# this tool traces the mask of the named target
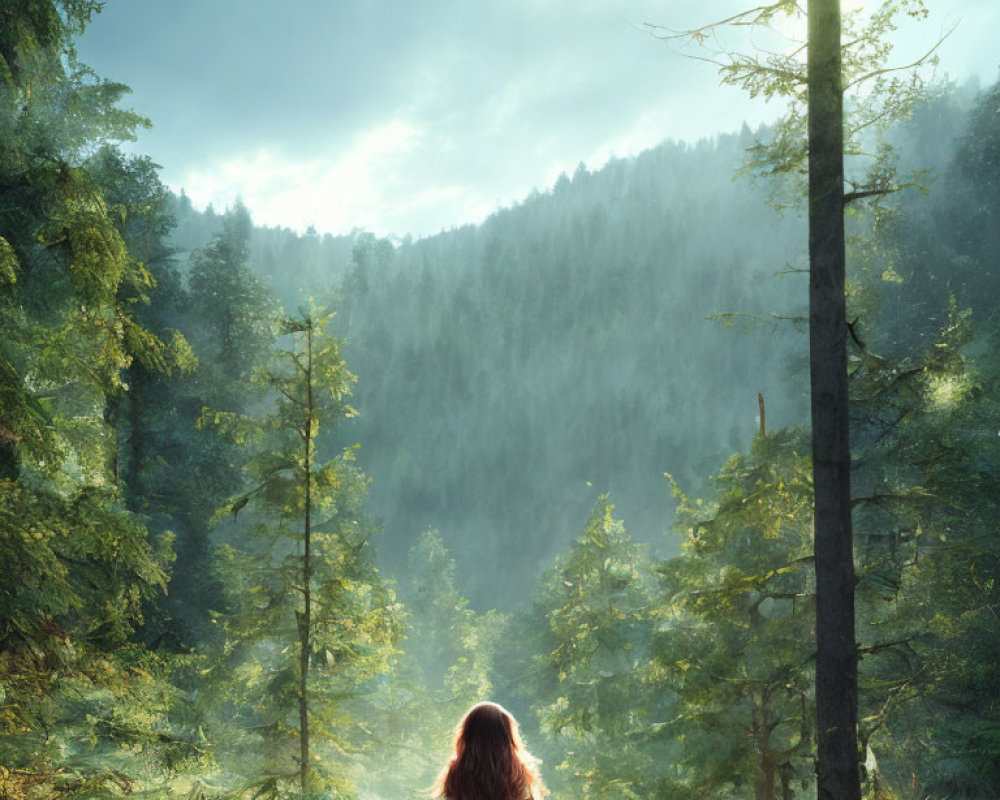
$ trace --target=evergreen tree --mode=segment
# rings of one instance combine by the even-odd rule
[[[614,507],[604,495],[598,501],[582,535],[543,582],[539,600],[546,611],[553,649],[544,657],[544,668],[554,675],[555,698],[546,698],[537,711],[543,730],[551,740],[548,748],[562,754],[556,770],[565,773],[566,789],[583,798],[655,797],[662,791],[667,765],[649,733],[664,711],[664,700],[643,678],[649,656],[648,645],[652,625],[649,564],[643,550],[630,540],[621,521],[613,517]]]
[[[0,582],[0,791],[13,798],[102,796],[117,791],[165,789],[169,769],[182,773],[185,761],[194,766],[201,758],[197,733],[170,722],[177,698],[168,682],[173,665],[134,642],[134,633],[143,621],[142,606],[164,590],[171,557],[168,536],[151,547],[141,524],[114,503],[109,491],[90,487],[68,496],[9,483],[0,487],[0,562],[5,565]]]
[[[810,397],[813,447],[817,657],[815,699],[818,730],[818,796],[823,800],[860,799],[857,736],[857,656],[854,614],[854,564],[851,507],[847,356],[845,206],[851,201],[883,197],[900,189],[883,133],[892,122],[907,116],[923,92],[922,80],[911,65],[909,84],[884,77],[895,70],[885,64],[892,47],[886,42],[897,14],[927,15],[922,0],[890,0],[869,15],[867,23],[858,25],[856,14],[843,27],[839,0],[809,0],[805,10],[794,0],[778,0],[733,15],[723,22],[688,32],[685,36],[704,44],[713,28],[727,24],[771,27],[777,17],[805,14],[808,40],[783,55],[766,52],[753,54],[723,53],[719,62],[722,80],[766,97],[780,97],[790,104],[771,141],[752,148],[747,170],[774,175],[808,175],[809,269]],[[844,148],[858,149],[864,135],[876,135],[874,154],[864,175],[845,175]],[[844,117],[845,92],[851,92],[852,114]],[[928,60],[934,48],[915,65]]]
[[[444,718],[457,719],[474,703],[487,698],[489,694],[492,652],[504,618],[493,610],[477,616],[456,588],[456,564],[448,552],[439,531],[429,530],[420,536],[410,551],[405,584],[408,598],[407,609],[409,616],[407,653],[414,659],[422,675],[422,683],[434,693],[436,704],[448,706]]]
[[[254,795],[284,796],[293,780],[302,794],[350,784],[350,770],[337,762],[339,754],[352,749],[355,731],[345,703],[387,670],[398,630],[394,597],[374,568],[371,541],[373,530],[363,510],[367,479],[353,465],[353,448],[325,460],[314,451],[319,430],[353,413],[347,403],[353,378],[340,358],[338,341],[323,334],[327,318],[312,315],[282,323],[289,347],[277,350],[275,367],[256,376],[274,394],[275,410],[262,420],[224,411],[208,412],[212,423],[239,444],[254,446],[246,471],[253,488],[230,505],[234,521],[241,511],[252,520],[238,542],[221,546],[219,556],[231,611],[218,619],[224,631],[223,658],[217,674],[225,708],[235,709],[234,727],[223,726],[216,738],[224,768],[245,774]]]
[[[0,46],[0,138],[5,143],[0,156],[0,324],[4,333],[0,347],[0,475],[17,478],[21,458],[43,463],[52,471],[67,455],[67,437],[56,434],[57,416],[80,419],[80,406],[91,401],[86,391],[114,394],[122,388],[120,372],[130,361],[130,340],[145,336],[123,313],[116,299],[121,286],[142,279],[130,267],[127,252],[99,186],[85,167],[88,151],[106,142],[130,138],[142,119],[116,106],[127,87],[102,81],[76,59],[73,41],[99,7],[97,3],[14,2],[4,7]],[[96,451],[94,436],[101,426],[93,424],[88,431],[78,424],[73,436],[87,438]],[[66,415],[66,405],[78,404]]]
[[[494,657],[511,634],[506,617],[493,610],[478,615],[456,589],[456,566],[437,531],[430,530],[421,535],[409,552],[407,572],[401,588],[405,602],[402,651],[394,658],[390,677],[368,701],[363,710],[367,728],[372,731],[369,752],[363,757],[364,777],[359,782],[362,792],[383,796],[414,796],[424,793],[452,753],[455,724],[474,703],[494,698],[493,673]]]
[[[126,87],[102,80],[76,59],[74,40],[100,6],[89,2],[15,2],[0,10],[0,222],[0,563],[3,567],[0,608],[0,735],[1,791],[13,797],[93,796],[114,791],[146,790],[162,783],[165,764],[179,764],[197,749],[193,740],[173,731],[167,715],[174,701],[166,681],[170,665],[133,642],[145,604],[163,591],[171,558],[168,533],[151,542],[141,521],[122,507],[106,402],[126,389],[122,374],[138,353],[159,352],[163,345],[129,315],[127,298],[147,286],[146,273],[131,257],[90,154],[132,135],[142,119],[116,106]]]
[[[660,732],[677,743],[678,760],[677,791],[699,795],[752,796],[757,800],[790,799],[812,784],[815,733],[812,711],[814,588],[812,572],[811,480],[807,436],[800,430],[758,434],[749,455],[734,455],[716,478],[719,493],[711,503],[691,502],[675,488],[680,504],[676,529],[683,537],[683,553],[661,564],[663,600],[656,612],[659,623],[654,639],[654,679],[677,698],[676,712]]]
[[[223,217],[222,230],[207,247],[195,253],[188,277],[193,316],[200,326],[192,336],[197,351],[213,374],[205,375],[219,396],[212,399],[215,407],[239,412],[246,409],[245,381],[262,361],[261,356],[271,342],[271,327],[277,306],[259,279],[252,274],[247,265],[252,222],[246,207],[238,204]]]
[[[210,531],[217,508],[240,490],[249,454],[247,449],[197,424],[205,407],[246,415],[264,401],[265,385],[253,381],[254,372],[269,359],[277,312],[275,299],[247,267],[251,222],[247,210],[239,204],[221,218],[221,231],[202,249],[194,253],[185,288],[168,270],[156,296],[161,315],[157,324],[178,326],[189,340],[198,359],[197,371],[165,380],[138,368],[134,373],[137,391],[130,398],[129,409],[133,424],[130,432],[131,462],[150,514],[159,512],[176,532],[177,563],[152,635],[179,647],[207,643],[218,631],[211,624],[210,611],[224,608],[223,588],[211,554]],[[144,461],[141,449],[147,445],[155,456]]]
[[[900,790],[908,785],[932,796],[979,796],[997,789],[998,774],[988,756],[998,717],[994,704],[981,702],[986,685],[997,680],[994,653],[999,631],[993,609],[998,559],[991,532],[996,513],[996,456],[992,442],[999,419],[993,391],[998,375],[991,341],[997,336],[991,324],[977,334],[970,313],[953,302],[948,323],[933,346],[894,362],[864,348],[852,377],[858,463],[854,500],[858,531],[862,721],[860,729],[868,779],[873,786]]]

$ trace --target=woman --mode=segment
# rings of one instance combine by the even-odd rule
[[[475,705],[465,716],[457,729],[454,755],[439,777],[434,789],[434,796],[446,800],[540,800],[547,792],[538,773],[534,758],[525,750],[516,721],[511,714],[498,704],[485,702]]]

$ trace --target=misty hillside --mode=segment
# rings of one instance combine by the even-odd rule
[[[609,491],[634,536],[658,543],[670,520],[671,500],[665,470],[690,487],[751,438],[756,428],[757,392],[766,394],[774,420],[792,424],[803,419],[802,391],[789,375],[789,358],[800,343],[793,329],[745,335],[707,317],[718,311],[766,312],[793,309],[802,281],[774,275],[801,257],[803,244],[797,220],[777,218],[752,188],[731,181],[742,150],[739,138],[728,137],[693,147],[668,144],[632,160],[614,162],[593,175],[584,170],[483,223],[404,246],[357,265],[341,292],[347,357],[359,376],[357,437],[373,480],[372,503],[388,524],[382,556],[388,564],[423,527],[439,527],[463,570],[484,558],[497,582],[485,587],[474,577],[462,588],[482,603],[499,593],[508,602],[520,596],[523,581],[562,550],[583,524],[597,495]]]
[[[593,174],[584,168],[482,223],[396,246],[363,233],[352,239],[256,229],[249,264],[292,309],[307,293],[333,302],[349,368],[359,377],[353,401],[361,416],[341,430],[341,443],[360,442],[360,460],[372,479],[372,508],[386,526],[379,548],[381,561],[397,573],[413,540],[427,528],[438,528],[460,564],[461,588],[477,602],[510,604],[579,530],[598,494],[610,492],[634,536],[660,545],[673,513],[666,471],[693,489],[757,431],[758,391],[765,395],[772,425],[792,425],[805,419],[804,389],[791,368],[805,341],[792,324],[769,321],[748,334],[742,317],[733,328],[709,317],[718,312],[801,314],[802,276],[777,274],[802,262],[805,244],[801,219],[776,215],[754,184],[732,179],[751,133],[690,145],[666,143],[633,159],[615,160]],[[190,249],[218,224],[219,216],[194,214],[181,199],[176,243]],[[489,573],[496,581],[489,586],[478,580]]]
[[[338,443],[361,443],[360,461],[372,479],[371,507],[385,526],[379,549],[381,563],[397,574],[414,539],[427,528],[438,528],[460,564],[461,587],[477,604],[513,603],[527,583],[576,535],[597,496],[608,491],[634,537],[664,548],[674,505],[664,472],[695,492],[729,455],[747,446],[758,426],[758,391],[764,395],[771,427],[801,424],[806,418],[803,335],[805,224],[801,216],[769,207],[767,187],[734,176],[755,134],[745,131],[692,145],[668,142],[630,159],[616,159],[593,173],[584,168],[482,222],[416,241],[390,242],[360,231],[349,238],[256,227],[251,237],[250,266],[292,310],[310,295],[337,308],[336,326],[349,367],[358,377],[353,403],[361,415],[339,431]],[[972,92],[968,86],[924,106],[910,124],[896,132],[902,170],[927,166],[944,185]],[[211,210],[200,215],[181,197],[174,242],[189,252],[217,231],[223,217]],[[941,192],[926,201],[915,191],[903,198],[912,220],[941,204]],[[921,287],[928,277],[899,290],[927,296]],[[932,313],[922,318],[932,336],[940,320]]]

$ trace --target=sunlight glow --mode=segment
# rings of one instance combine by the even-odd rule
[[[209,170],[195,170],[183,176],[179,182],[196,206],[212,205],[220,211],[239,198],[251,209],[256,223],[270,226],[287,225],[290,218],[296,220],[301,231],[311,224],[324,231],[348,232],[384,215],[386,206],[397,204],[393,191],[403,159],[413,150],[420,138],[420,131],[407,121],[395,120],[359,136],[348,149],[329,158],[298,159],[293,155],[264,149],[250,156],[238,155]]]
[[[930,391],[929,395],[931,407],[940,410],[948,410],[954,408],[962,399],[970,387],[968,379],[960,376],[944,376],[933,378],[930,383]]]

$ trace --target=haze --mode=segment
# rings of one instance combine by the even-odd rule
[[[343,234],[358,227],[382,235],[419,236],[482,219],[583,164],[595,169],[612,157],[633,155],[666,139],[693,141],[771,120],[782,110],[718,85],[716,70],[649,36],[646,21],[684,29],[729,15],[736,6],[724,0],[560,3],[531,0],[477,4],[453,0],[425,3],[300,0],[280,10],[260,0],[234,4],[180,0],[162,4],[109,0],[79,43],[82,57],[103,75],[124,80],[135,91],[130,103],[153,121],[153,130],[142,134],[136,148],[163,165],[163,179],[176,191],[183,189],[198,207],[225,208],[240,196],[260,224]],[[897,33],[900,64],[955,27],[940,51],[943,74],[960,83],[974,76],[991,82],[999,66],[990,32],[1000,29],[1000,5],[990,0],[939,0],[927,22],[903,25]],[[744,44],[731,34],[727,44]]]

